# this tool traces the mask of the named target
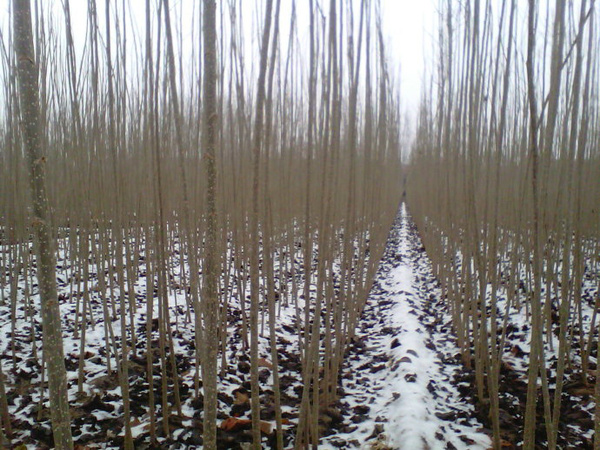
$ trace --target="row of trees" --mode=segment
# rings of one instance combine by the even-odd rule
[[[478,395],[481,405],[489,405],[495,448],[503,446],[500,373],[506,370],[507,336],[514,318],[525,314],[529,341],[526,405],[523,409],[522,436],[524,449],[533,447],[546,440],[548,448],[555,448],[564,425],[564,385],[567,373],[578,373],[585,387],[599,379],[597,360],[598,333],[597,328],[600,206],[599,48],[598,7],[593,0],[542,2],[529,0],[527,6],[515,0],[496,2],[474,0],[457,4],[451,1],[441,2],[438,46],[439,64],[433,79],[436,90],[423,100],[408,182],[409,204],[420,229],[453,314],[454,325],[466,364],[474,367]],[[596,381],[596,431],[594,448],[600,448],[600,383]],[[498,308],[500,300],[506,300],[506,308]]]
[[[60,335],[63,328],[80,340],[78,392],[86,381],[86,332],[96,321],[103,322],[106,349],[104,363],[108,374],[116,373],[122,394],[125,448],[133,448],[128,366],[132,357],[146,357],[147,367],[149,440],[170,434],[168,417],[183,411],[172,326],[173,279],[184,291],[186,315],[177,326],[192,329],[195,336],[195,396],[204,395],[204,447],[215,449],[218,377],[231,363],[226,354],[228,312],[240,309],[243,346],[250,352],[254,446],[260,448],[259,341],[266,321],[273,367],[278,447],[284,447],[278,373],[277,316],[283,305],[294,305],[305,389],[298,405],[296,447],[319,443],[319,413],[336,399],[337,373],[366,297],[400,199],[399,154],[400,121],[398,92],[387,70],[378,1],[292,1],[288,17],[283,17],[281,0],[267,0],[250,11],[240,0],[205,1],[188,12],[186,1],[175,5],[166,0],[148,0],[139,12],[127,0],[87,0],[85,35],[80,30],[81,17],[72,17],[71,2],[35,2],[31,15],[28,0],[15,0],[12,5],[13,32],[0,35],[2,66],[0,74],[3,108],[0,117],[0,243],[5,270],[0,274],[1,304],[11,304],[13,339],[19,310],[30,323],[30,345],[21,351],[47,369],[56,448],[72,448],[67,391]],[[55,283],[56,274],[68,283],[72,295],[60,300],[75,303],[75,315],[59,317]],[[38,293],[41,297],[44,334],[42,342],[37,334]],[[11,421],[5,401],[0,405],[5,433],[11,435]],[[37,182],[47,184],[49,205],[41,205]],[[145,333],[135,327],[140,311],[145,311]],[[71,263],[55,269],[55,251]],[[36,230],[36,257],[29,253],[32,230]],[[101,303],[101,317],[93,316],[93,297]],[[145,296],[141,294],[138,274],[145,271]],[[3,369],[10,390],[13,372]],[[154,384],[160,384],[160,400],[154,398]],[[151,346],[158,339],[158,362]],[[38,290],[30,278],[34,273],[40,281]],[[309,17],[306,31],[298,17]],[[13,368],[18,357],[12,340]],[[33,171],[28,178],[25,155]],[[250,40],[250,25],[259,38]]]

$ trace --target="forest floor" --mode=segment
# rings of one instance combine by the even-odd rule
[[[491,446],[488,415],[476,398],[473,372],[465,368],[451,328],[451,319],[414,224],[403,205],[392,232],[356,333],[347,351],[340,378],[339,399],[332,411],[320,448],[422,449],[486,449]],[[158,446],[149,444],[149,402],[146,329],[147,281],[143,248],[133,286],[137,308],[127,316],[127,340],[132,339],[131,329],[135,329],[135,345],[129,359],[129,388],[135,449],[201,449],[203,397],[195,394],[195,355],[194,326],[186,308],[185,287],[177,248],[170,267],[169,305],[171,338],[164,346],[167,362],[161,365],[158,307],[155,303],[150,334],[154,402],[158,419],[157,428]],[[97,280],[102,268],[91,266],[88,275],[91,288],[83,291],[80,273],[62,252],[58,257],[58,283],[74,438],[79,450],[122,448],[124,424],[121,388],[114,370],[116,366],[115,349],[120,347],[121,323],[118,310],[105,310]],[[14,433],[9,448],[47,449],[53,446],[41,367],[41,321],[35,276],[20,273],[14,310],[9,300],[0,305],[0,360],[6,380],[9,410]],[[250,366],[248,349],[242,343],[241,311],[236,280],[232,274],[227,317],[227,342],[224,362],[220,366],[218,406],[219,448],[245,448],[251,440],[249,417]],[[508,448],[518,448],[525,391],[528,329],[522,318],[524,311],[510,307],[506,348],[519,350],[506,352],[501,378],[502,431]],[[293,302],[279,301],[276,329],[286,449],[292,446],[303,388],[298,333],[303,327]],[[574,443],[576,448],[587,448],[591,438],[593,403],[588,387],[581,387],[574,374],[567,374],[566,396],[563,408],[570,421],[561,424],[561,441]],[[268,318],[261,322],[260,355],[261,418],[263,422],[263,446],[273,449],[275,420]],[[84,337],[74,318],[84,310],[87,327]],[[177,366],[180,408],[174,396],[173,365]],[[167,400],[171,413],[166,427],[162,422],[162,401]],[[296,286],[303,286],[302,259],[297,260]],[[110,298],[120,298],[119,288],[112,279]],[[10,299],[10,286],[5,285],[3,298]],[[161,381],[167,372],[166,399]],[[303,310],[303,300],[298,296],[298,309]],[[85,293],[90,300],[83,309]],[[106,370],[109,360],[114,371]]]

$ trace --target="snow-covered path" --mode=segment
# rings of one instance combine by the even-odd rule
[[[474,417],[474,409],[469,399],[461,398],[460,383],[452,383],[455,374],[461,370],[459,353],[451,334],[450,319],[440,299],[440,293],[431,273],[430,263],[403,204],[400,216],[393,231],[373,289],[363,315],[355,341],[347,357],[342,376],[345,395],[341,398],[342,409],[349,412],[349,425],[346,434],[327,437],[325,448],[346,447],[388,449],[487,449],[491,444],[489,437],[481,431],[481,425]]]

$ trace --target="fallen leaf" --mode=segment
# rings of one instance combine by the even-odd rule
[[[272,433],[272,425],[270,422],[262,421],[260,423],[260,429],[262,433],[269,435]]]
[[[246,419],[242,419],[230,417],[221,422],[220,428],[226,431],[235,431],[245,427],[252,424],[251,420]]]
[[[234,400],[234,404],[237,405],[243,405],[248,403],[249,402],[249,398],[248,394],[239,390],[234,392],[235,399]]]
[[[258,362],[258,366],[260,367],[264,367],[269,369],[273,369],[273,365],[267,360],[264,358],[259,358]]]

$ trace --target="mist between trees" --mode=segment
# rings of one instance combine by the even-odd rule
[[[513,383],[525,387],[511,414],[523,417],[512,424],[513,434],[522,437],[524,449],[542,443],[549,448],[570,448],[575,443],[565,441],[567,426],[584,426],[572,419],[564,405],[576,402],[595,413],[594,448],[600,448],[600,428],[598,354],[598,309],[600,205],[599,47],[598,8],[594,1],[568,2],[556,0],[543,16],[538,9],[547,4],[530,0],[526,6],[514,0],[495,3],[494,9],[487,1],[441,2],[437,72],[432,76],[438,92],[423,101],[408,179],[409,202],[453,315],[465,365],[474,367],[478,398],[489,410],[496,449],[505,444],[508,403],[499,401],[507,387],[508,376],[519,371],[506,362],[507,353],[522,351],[505,346],[514,317],[524,317],[526,376]],[[573,401],[574,383],[583,389]]]
[[[168,0],[145,0],[144,28],[132,27],[128,1],[88,1],[87,17],[73,17],[69,0],[58,9],[51,2],[14,0],[11,9],[12,29],[2,29],[0,52],[3,108],[0,126],[0,237],[2,265],[2,304],[12,305],[12,343],[0,370],[6,373],[23,357],[46,373],[51,388],[40,396],[40,418],[49,395],[56,448],[72,448],[61,332],[79,338],[78,399],[69,398],[71,406],[86,399],[86,338],[98,320],[104,322],[103,366],[119,385],[123,411],[123,447],[134,448],[131,426],[144,417],[150,443],[171,435],[170,418],[181,415],[184,401],[172,335],[182,328],[193,330],[193,398],[203,397],[204,447],[216,448],[217,377],[227,372],[227,322],[235,291],[242,345],[250,357],[254,448],[261,446],[258,380],[258,340],[267,325],[270,335],[278,447],[283,447],[283,438],[275,328],[281,305],[294,305],[304,390],[298,405],[295,439],[297,449],[319,442],[319,412],[336,398],[337,372],[366,298],[402,194],[399,157],[400,115],[398,94],[389,73],[377,2],[323,1],[293,2],[289,16],[282,16],[280,0],[269,0],[252,14],[260,15],[258,38],[241,33],[244,19],[240,1],[198,3],[190,54],[177,53],[183,40],[182,17]],[[131,411],[129,377],[132,360],[145,360],[149,399],[143,413]],[[174,290],[175,271],[183,295],[182,316],[173,320],[170,299]],[[56,302],[56,278],[70,287],[71,296],[59,296],[59,305],[73,312],[61,315]],[[14,436],[5,400],[0,406],[5,440]],[[35,275],[52,280],[37,304]],[[297,30],[297,7],[310,17],[309,30]],[[16,311],[23,305],[28,329],[17,329]],[[250,39],[261,59],[250,61],[244,51]],[[30,336],[27,346],[18,350],[14,340],[20,332]],[[86,37],[74,37],[73,26],[86,21]],[[43,318],[44,342],[38,337],[40,314]],[[145,283],[145,296],[139,293],[138,274]],[[309,38],[300,52],[299,32]],[[146,323],[142,329],[136,320],[141,310]],[[38,223],[44,223],[47,235],[40,234]],[[101,305],[91,307],[96,292]],[[294,271],[304,273],[299,285]]]

